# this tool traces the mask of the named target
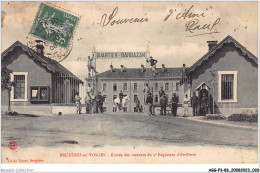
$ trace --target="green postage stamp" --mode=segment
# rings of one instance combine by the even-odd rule
[[[79,17],[53,7],[43,3],[42,2],[35,18],[32,26],[30,32],[30,34],[58,45],[62,47],[67,48],[71,39],[72,39],[73,33],[78,23],[79,19]]]

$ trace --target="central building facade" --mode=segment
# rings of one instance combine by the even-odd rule
[[[163,68],[157,68],[157,73],[154,78],[151,69],[147,69],[143,66],[140,68],[127,68],[123,67],[116,69],[111,65],[109,70],[86,79],[89,84],[96,90],[95,93],[100,92],[105,98],[104,107],[104,111],[109,113],[116,112],[116,107],[114,101],[115,97],[119,97],[119,93],[122,91],[124,95],[130,96],[130,100],[127,104],[123,111],[126,112],[134,112],[136,107],[135,100],[138,98],[143,108],[145,108],[146,94],[144,91],[145,84],[147,83],[151,89],[153,96],[154,104],[159,105],[160,98],[159,97],[159,91],[162,86],[165,93],[168,98],[168,103],[174,92],[179,98],[179,103],[182,103],[184,93],[189,92],[185,90],[185,85],[180,85],[180,81],[182,77],[183,68],[166,68],[163,64]]]

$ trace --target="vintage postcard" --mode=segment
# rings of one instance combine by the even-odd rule
[[[112,2],[82,2],[64,1],[25,2],[3,1],[1,5],[1,118],[1,163],[14,163],[258,163],[258,2],[199,1],[189,2]]]

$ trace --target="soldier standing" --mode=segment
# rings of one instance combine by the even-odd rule
[[[81,114],[81,99],[83,99],[79,96],[79,92],[76,92],[75,100],[76,106],[77,111],[76,112],[77,114]]]
[[[208,113],[208,96],[207,98],[206,93],[203,93],[201,100],[201,107],[202,113],[201,111],[203,117],[205,115]]]
[[[92,69],[95,73],[96,75],[97,73],[95,66],[93,65],[94,53],[91,59],[89,55],[88,58],[88,66],[89,75],[90,77],[90,72]]]
[[[146,61],[151,63],[150,64],[150,65],[152,69],[154,77],[156,76],[154,75],[158,73],[156,70],[156,64],[158,61],[152,58],[154,57],[150,56],[150,59]]]
[[[160,87],[160,89],[159,93],[160,99],[164,94],[165,96],[165,90],[164,92],[163,87]]]
[[[185,98],[183,99],[183,103],[184,113],[183,117],[188,117],[188,110],[190,102],[189,98],[188,100],[188,96],[189,95],[185,94]]]
[[[193,116],[197,116],[198,114],[198,106],[199,100],[194,91],[193,94],[193,95],[191,99],[191,105],[193,109]]]
[[[138,96],[135,101],[136,105],[136,112],[139,112],[137,111],[141,112],[140,102],[138,98]]]
[[[88,83],[87,85],[86,92],[89,93],[89,94],[93,92],[93,90],[90,84]]]
[[[173,116],[177,116],[177,111],[179,99],[176,95],[176,93],[173,93],[173,96],[170,102],[171,104],[171,108],[172,114]]]
[[[121,106],[122,104],[122,100],[124,96],[123,91],[122,93],[122,89],[119,94],[120,104]]]
[[[146,99],[146,104],[148,104],[149,117],[151,115],[154,115],[153,108],[153,98],[151,93],[149,93]]]
[[[102,97],[101,92],[98,92],[98,94],[96,98],[97,106],[97,113],[99,108],[100,113],[103,113],[103,95]]]
[[[161,116],[163,114],[165,117],[166,115],[166,108],[168,101],[167,102],[167,97],[165,95],[164,93],[160,99],[161,113],[160,111]]]
[[[86,114],[87,114],[91,113],[91,109],[92,105],[91,107],[92,102],[91,104],[92,100],[90,93],[87,93],[86,97],[85,98],[86,110]]]
[[[146,92],[146,97],[148,97],[149,93],[151,93],[150,87],[149,87],[148,83],[145,83],[145,87],[144,87],[143,91]]]

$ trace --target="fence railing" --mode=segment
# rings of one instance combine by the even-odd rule
[[[52,103],[56,103],[67,104],[75,103],[75,97],[77,92],[78,92],[80,97],[83,99],[85,98],[86,92],[86,76],[82,76],[66,75],[61,74],[53,76],[52,81]]]

